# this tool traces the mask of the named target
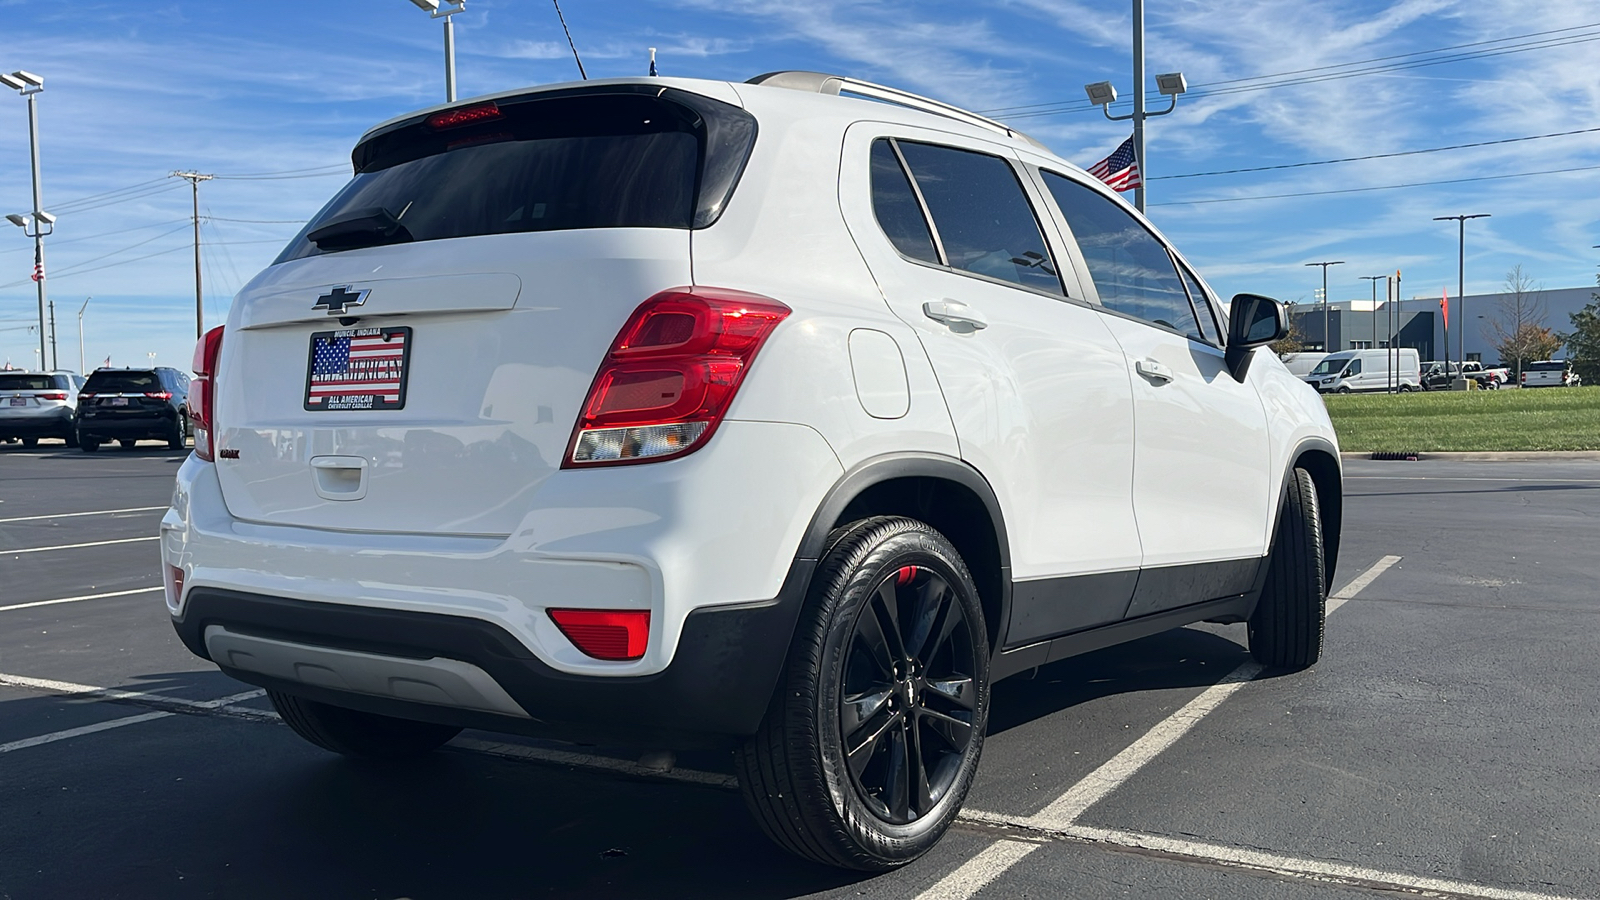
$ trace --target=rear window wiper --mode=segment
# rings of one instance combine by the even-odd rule
[[[307,239],[323,251],[337,251],[372,246],[411,242],[414,237],[394,214],[382,207],[367,207],[347,211],[333,217],[307,234]]]

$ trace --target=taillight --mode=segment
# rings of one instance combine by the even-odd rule
[[[212,461],[214,457],[213,432],[214,394],[214,380],[223,337],[223,326],[218,326],[206,332],[196,344],[192,366],[196,376],[191,382],[187,399],[194,436],[194,453],[201,460]]]
[[[657,461],[688,454],[709,440],[730,405],[757,352],[772,331],[792,310],[772,298],[735,290],[695,287],[670,289],[648,299],[636,309],[618,333],[588,392],[562,464],[564,468]]]
[[[169,400],[172,396],[171,392],[162,391],[164,392],[145,392],[144,395],[147,398],[163,400]]]
[[[563,634],[582,652],[597,659],[618,661],[635,660],[644,656],[648,641],[650,610],[616,610],[550,609],[549,614]]]
[[[52,392],[50,393],[43,393],[36,395],[39,399],[44,400],[63,401],[67,399],[67,394],[63,392]]]
[[[77,395],[80,401],[87,399],[93,399],[98,396],[93,393],[85,392],[81,392]]]

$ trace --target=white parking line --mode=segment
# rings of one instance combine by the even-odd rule
[[[161,586],[133,589],[120,591],[22,603],[5,606],[0,606],[0,612],[36,607],[141,594],[164,591]]]
[[[1167,837],[1159,835],[1075,825],[1060,829],[1039,829],[1028,821],[984,813],[974,817],[963,814],[963,818],[987,825],[1050,837],[1151,853],[1165,857],[1264,872],[1330,884],[1346,885],[1405,894],[1488,900],[1581,900],[1574,897],[1495,887],[1468,882],[1411,875],[1319,859],[1308,859],[1244,848]]]
[[[1392,476],[1346,475],[1344,480],[1394,480],[1464,481],[1500,482],[1515,483],[1536,483],[1583,484],[1600,483],[1600,479],[1569,479],[1523,478],[1472,476],[1455,477],[1449,476]]]
[[[976,810],[963,811],[962,820],[985,824],[999,824],[1061,833],[1074,827],[1077,820],[1084,812],[1114,791],[1159,754],[1171,746],[1236,691],[1262,671],[1262,667],[1253,661],[1242,664],[1217,683],[1159,723],[1122,751],[1092,772],[1035,815],[1027,817],[1012,817]],[[1401,558],[1397,556],[1385,556],[1334,595],[1340,602],[1328,605],[1329,613],[1359,592]],[[965,893],[938,895],[959,898],[969,897],[985,885],[987,881],[977,884]],[[990,880],[1002,873],[1006,867],[999,867],[989,876]],[[961,870],[945,877],[952,880]],[[941,889],[942,881],[931,890]]]
[[[158,507],[130,508],[121,509],[92,511],[17,517],[0,519],[0,524],[29,521],[49,520],[62,518],[158,511],[166,511],[169,507],[164,506]]]
[[[4,753],[55,742],[61,740],[108,730],[174,715],[170,712],[150,712],[38,736],[0,744],[0,753]]]
[[[0,555],[8,555],[45,552],[74,549],[159,540],[159,536],[148,536],[144,537],[129,538],[55,546],[6,550],[0,550]]]
[[[0,685],[20,687],[53,693],[92,696],[113,700],[121,700],[194,712],[223,712],[229,716],[236,717],[276,719],[276,714],[266,710],[233,706],[238,703],[264,695],[266,691],[258,689],[217,699],[200,701],[152,693],[94,686],[41,678],[0,673]]]
[[[971,897],[989,883],[999,874],[1041,846],[1037,843],[1011,840],[1001,840],[994,843],[918,896],[916,900],[964,900]]]

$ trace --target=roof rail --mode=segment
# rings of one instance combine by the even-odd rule
[[[838,95],[846,93],[886,102],[938,115],[1024,141],[1043,150],[1049,150],[1043,144],[1026,134],[996,121],[955,106],[905,91],[848,77],[800,70],[787,70],[767,73],[749,79],[746,83],[784,88],[809,92]]]

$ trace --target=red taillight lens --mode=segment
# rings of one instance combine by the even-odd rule
[[[587,655],[602,660],[636,660],[644,655],[648,643],[650,616],[649,610],[610,610],[550,609],[549,614],[563,634],[580,650]]]
[[[210,461],[214,459],[213,429],[214,421],[214,380],[223,337],[223,327],[219,326],[206,332],[196,344],[192,366],[196,376],[191,382],[187,399],[194,436],[194,453],[200,460]]]
[[[502,114],[494,102],[445,111],[429,116],[425,123],[431,128],[438,130],[462,126],[486,120],[501,118]]]
[[[697,287],[668,290],[649,298],[634,311],[616,337],[587,395],[562,467],[632,463],[669,459],[692,452],[709,439],[731,403],[755,355],[775,327],[792,312],[786,305],[765,296],[727,289]]]
[[[67,394],[63,392],[52,392],[50,393],[42,393],[37,395],[38,399],[44,400],[63,401],[67,399]]]
[[[172,395],[171,392],[164,392],[147,392],[143,395],[147,398],[165,400],[170,399]]]

